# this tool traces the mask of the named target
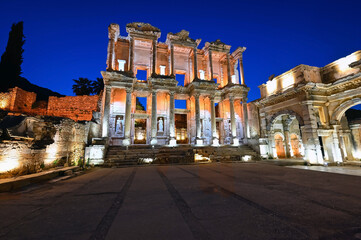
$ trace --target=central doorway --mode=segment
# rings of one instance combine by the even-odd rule
[[[134,144],[146,144],[147,138],[147,119],[134,119]]]
[[[177,144],[188,144],[187,125],[187,114],[175,114],[175,128],[176,140]]]

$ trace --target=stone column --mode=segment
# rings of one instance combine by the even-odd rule
[[[107,69],[112,70],[114,65],[114,39],[109,39],[108,44],[108,48],[107,65]]]
[[[119,25],[117,24],[110,24],[108,28],[108,39],[109,37],[108,48],[107,65],[107,69],[115,69],[115,43],[117,40],[119,33]]]
[[[247,100],[248,100],[247,95],[244,95],[242,98],[242,103],[243,117],[244,133],[244,143],[246,143],[249,141],[247,140],[250,136],[250,134],[248,121],[248,117]]]
[[[243,61],[243,57],[242,56],[239,60],[240,70],[240,76],[241,84],[243,85],[245,84],[244,75]]]
[[[343,154],[341,150],[340,143],[339,135],[340,125],[333,125],[334,129],[333,134],[333,162],[342,162],[344,158]]]
[[[111,87],[109,86],[105,86],[104,97],[103,117],[102,120],[102,136],[103,138],[107,138],[109,134],[109,125],[110,109],[111,91]]]
[[[233,143],[233,145],[238,146],[239,144],[239,139],[237,138],[236,123],[234,107],[234,100],[233,96],[230,96],[229,99],[230,104],[230,108],[231,126],[231,131]]]
[[[156,90],[153,90],[152,93],[152,107],[151,124],[151,145],[156,145],[157,143],[157,94]]]
[[[156,62],[157,58],[156,60],[157,56],[157,40],[154,39],[153,42],[153,61],[152,70],[152,74],[156,74],[156,64],[157,60]]]
[[[131,141],[130,140],[130,135],[131,117],[131,89],[126,89],[126,100],[125,113],[124,130],[124,136],[123,145],[126,146],[130,145]]]
[[[228,86],[230,84],[232,84],[231,76],[230,61],[230,55],[231,54],[227,53],[227,70],[228,84],[227,82]]]
[[[169,145],[171,146],[175,146],[176,144],[175,127],[175,115],[174,111],[175,107],[174,102],[174,92],[170,92],[169,94],[170,98],[169,111],[169,132],[170,136]]]
[[[219,144],[219,136],[217,135],[216,122],[215,107],[214,96],[210,96],[211,112],[211,125],[212,141],[212,145],[214,146],[218,146]]]
[[[240,84],[240,79],[239,74],[240,76],[238,69],[239,64],[239,60],[236,60],[236,63],[234,65],[234,73],[236,77],[236,80],[237,84]]]
[[[347,160],[350,161],[354,160],[353,154],[352,151],[353,146],[352,145],[352,140],[351,131],[349,130],[346,134],[345,132],[343,139],[344,139],[344,143],[346,150],[347,156]]]
[[[194,50],[194,61],[193,65],[194,71],[194,79],[198,79],[198,75],[197,60],[197,48],[195,45]]]
[[[317,120],[312,103],[313,102],[306,101],[301,103],[307,108],[303,111],[304,113],[303,117],[305,124],[305,125],[302,131],[302,136],[305,149],[305,159],[309,161],[310,163],[315,164],[322,164],[323,162],[323,158],[318,137],[317,126]]]
[[[290,147],[289,130],[290,124],[292,120],[288,117],[290,116],[284,116],[282,120],[282,122],[284,134],[285,139],[284,140],[285,144],[285,148],[286,158],[290,158],[291,154],[290,153]]]
[[[174,65],[174,46],[171,42],[171,75],[174,76],[175,76]]]
[[[260,127],[260,136],[259,140],[260,148],[260,154],[262,158],[267,159],[272,151],[270,150],[270,146],[272,146],[268,143],[272,142],[269,139],[269,135],[267,129],[266,113],[264,112],[264,108],[265,107],[261,106],[259,111]]]
[[[322,106],[324,116],[325,120],[325,123],[326,127],[329,127],[330,121],[328,109],[328,104],[327,102],[325,106]]]
[[[134,68],[133,70],[134,66],[133,62],[134,54],[134,41],[133,37],[130,37],[129,42],[129,68],[128,68],[130,72],[132,72],[134,75]]]
[[[209,80],[213,81],[213,67],[212,56],[212,52],[210,49],[209,51],[208,55],[209,53],[209,58],[210,70],[211,78],[210,76],[211,79]]]
[[[200,112],[200,106],[199,99],[200,95],[201,94],[197,93],[195,95],[194,93],[195,103],[195,109],[196,127],[196,145],[203,145],[203,140],[201,134],[201,129]]]

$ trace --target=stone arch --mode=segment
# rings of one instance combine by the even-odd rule
[[[274,114],[273,114],[269,121],[267,125],[267,131],[270,131],[271,127],[278,116],[283,115],[291,115],[295,116],[301,126],[305,125],[304,124],[303,118],[297,113],[292,110],[282,110],[278,112]]]
[[[286,157],[286,153],[284,145],[285,143],[284,141],[285,139],[283,134],[279,132],[275,132],[273,136],[273,138],[275,145],[275,149],[277,157],[278,158],[284,158]]]
[[[345,101],[338,106],[334,111],[331,118],[331,124],[337,124],[340,120],[344,113],[350,108],[356,105],[361,104],[361,98],[355,98]]]

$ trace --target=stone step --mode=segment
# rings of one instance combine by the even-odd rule
[[[143,164],[141,159],[148,158],[152,158],[154,163],[185,163],[194,162],[194,155],[198,154],[205,158],[203,161],[206,162],[210,160],[213,161],[238,161],[242,160],[242,157],[246,155],[251,155],[253,159],[257,159],[259,156],[253,149],[246,145],[242,145],[237,147],[233,146],[223,146],[217,147],[205,146],[200,147],[187,145],[183,145],[175,147],[158,146],[142,145],[132,145],[127,148],[122,146],[113,146],[109,147],[106,156],[104,166],[119,166],[128,165]],[[198,159],[197,162],[201,162]]]

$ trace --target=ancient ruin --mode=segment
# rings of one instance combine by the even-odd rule
[[[300,65],[268,81],[260,86],[261,98],[253,102],[259,109],[261,135],[259,139],[260,153],[263,158],[303,158],[313,164],[319,164],[357,160],[361,159],[360,137],[361,130],[360,126],[361,115],[353,119],[346,119],[345,112],[350,108],[361,103],[361,51],[357,51],[347,56],[337,60],[321,68],[304,65]]]
[[[231,144],[237,146],[242,142],[247,143],[247,94],[249,90],[244,81],[242,57],[245,48],[240,47],[231,53],[229,46],[219,40],[212,42],[206,42],[202,49],[197,49],[201,39],[195,40],[189,37],[189,32],[183,30],[176,34],[168,33],[166,43],[158,42],[161,33],[159,29],[148,24],[142,23],[132,23],[125,26],[129,36],[125,37],[119,36],[119,27],[116,23],[109,26],[109,39],[107,65],[107,70],[102,72],[105,85],[102,114],[102,137],[107,138],[110,146],[119,145],[145,144],[174,146],[178,144],[189,144],[198,146],[209,145]],[[146,98],[146,105],[144,111],[136,108],[136,98]],[[178,109],[175,103],[179,100],[186,100],[186,108]],[[145,76],[139,76],[142,71]]]
[[[121,36],[118,24],[109,25],[109,40],[107,56],[107,69],[101,72],[105,87],[100,96],[50,97],[48,101],[36,101],[36,94],[16,88],[0,94],[0,109],[6,112],[1,117],[0,127],[2,132],[1,143],[0,172],[14,168],[27,161],[36,161],[36,167],[66,159],[75,162],[84,156],[86,163],[113,166],[155,162],[164,163],[207,161],[242,161],[268,159],[296,159],[313,164],[322,164],[361,160],[361,113],[356,109],[351,115],[345,111],[361,103],[361,51],[357,51],[323,67],[300,65],[276,77],[272,76],[266,83],[260,86],[261,98],[247,104],[247,94],[250,89],[246,86],[243,68],[243,53],[246,47],[239,47],[232,51],[230,46],[218,40],[205,43],[203,48],[199,49],[200,39],[192,39],[187,31],[183,30],[178,33],[168,33],[165,42],[160,42],[161,30],[149,24],[136,22],[125,25],[128,36]]]

